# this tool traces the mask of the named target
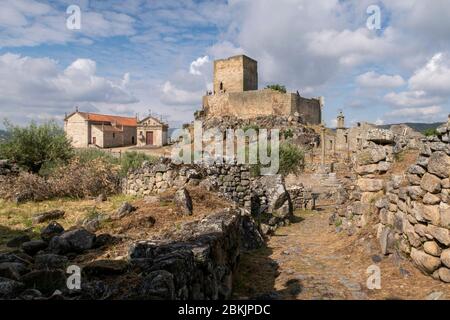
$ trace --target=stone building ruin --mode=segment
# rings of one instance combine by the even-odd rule
[[[214,92],[209,92],[203,97],[202,110],[197,114],[202,118],[210,119],[210,118],[233,117],[241,119],[250,119],[267,116],[277,116],[286,117],[296,115],[301,118],[302,123],[315,125],[321,123],[322,119],[323,98],[305,98],[296,93],[285,93],[270,89],[258,90],[258,78],[257,61],[254,60],[244,55],[240,55],[214,61]]]

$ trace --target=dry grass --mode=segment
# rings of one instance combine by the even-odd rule
[[[130,245],[136,241],[142,240],[155,239],[170,231],[178,228],[184,223],[201,219],[210,214],[232,206],[229,201],[219,197],[215,194],[200,188],[188,188],[194,204],[194,211],[192,216],[182,216],[172,201],[175,191],[169,191],[158,196],[159,202],[148,202],[143,198],[121,195],[109,197],[107,201],[98,203],[93,199],[66,199],[48,200],[40,202],[30,202],[19,205],[0,199],[0,251],[8,250],[4,244],[14,236],[25,233],[38,238],[40,230],[48,224],[48,222],[36,225],[32,224],[31,218],[33,214],[58,209],[65,211],[65,216],[57,221],[67,229],[81,223],[84,219],[101,214],[110,215],[117,211],[117,210],[125,200],[130,203],[138,209],[128,216],[118,220],[109,220],[102,222],[97,234],[107,233],[122,238],[121,242],[106,249],[93,250],[77,258],[76,262],[83,263],[98,259],[118,259],[126,256]]]
[[[25,172],[20,173],[19,176],[12,176],[5,179],[0,185],[0,198],[7,199],[13,199],[18,195],[27,195],[26,200],[40,201],[55,198],[67,197],[82,198],[92,196],[96,196],[102,193],[107,194],[115,194],[119,189],[119,177],[118,175],[119,167],[108,162],[104,159],[98,158],[85,163],[81,162],[77,157],[68,164],[58,168],[53,171],[48,178]]]
[[[408,168],[415,163],[419,154],[419,150],[407,150],[398,154],[389,173],[392,174],[401,174],[405,173]]]

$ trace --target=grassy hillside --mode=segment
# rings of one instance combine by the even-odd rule
[[[435,129],[441,125],[442,123],[440,122],[438,123],[403,123],[406,125],[410,127],[419,132],[423,132],[428,129]],[[385,129],[389,129],[392,124],[387,124],[389,125],[384,125],[378,126],[381,128]]]

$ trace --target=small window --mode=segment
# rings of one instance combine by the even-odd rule
[[[115,133],[113,133],[113,139],[115,139]]]

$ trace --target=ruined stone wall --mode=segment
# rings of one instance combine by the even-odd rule
[[[135,244],[130,248],[129,256],[131,264],[142,268],[144,272],[144,277],[139,287],[135,290],[136,298],[172,300],[210,300],[227,299],[231,297],[233,275],[238,265],[242,244],[246,241],[245,236],[246,232],[243,228],[243,221],[244,217],[240,215],[239,210],[232,210],[213,214],[200,221],[184,225],[167,239],[159,241],[142,241]]]
[[[319,124],[321,121],[321,109],[319,100],[315,99],[307,99],[291,93],[283,93],[275,90],[265,89],[266,90],[224,93],[207,96],[203,97],[203,110],[206,118],[218,118],[230,116],[245,119],[250,119],[262,116],[288,116],[297,113],[302,117],[304,123],[313,124]]]
[[[403,176],[393,176],[386,186],[386,195],[379,203],[379,210],[380,223],[378,227],[378,234],[383,252],[388,253],[398,249],[409,256],[420,269],[434,278],[450,283],[450,208],[449,204],[450,186],[449,178],[450,168],[450,146],[448,142],[449,129],[446,124],[438,129],[440,136],[427,139],[415,164],[409,167],[408,171]]]
[[[424,139],[420,152],[415,164],[411,165],[406,172],[392,175],[390,171],[396,151],[393,145],[381,145],[383,138],[391,139],[383,135],[367,144],[363,150],[357,154],[355,158],[357,178],[355,187],[350,196],[353,202],[340,210],[339,215],[342,219],[344,227],[353,224],[360,226],[376,224],[377,228],[377,237],[379,241],[382,254],[389,254],[398,252],[408,257],[424,272],[445,282],[450,282],[450,184],[449,180],[450,168],[449,126],[446,124],[438,129],[440,136]]]
[[[175,165],[168,159],[164,159],[156,164],[145,164],[140,168],[129,173],[123,183],[123,193],[142,196],[161,193],[173,188],[177,189],[186,186],[201,186],[211,191],[217,191],[225,197],[233,201],[239,206],[245,209],[260,221],[264,234],[270,234],[279,226],[288,224],[295,209],[311,209],[314,205],[310,191],[304,188],[286,190],[283,177],[279,175],[253,177],[248,166],[231,163],[192,165]]]

